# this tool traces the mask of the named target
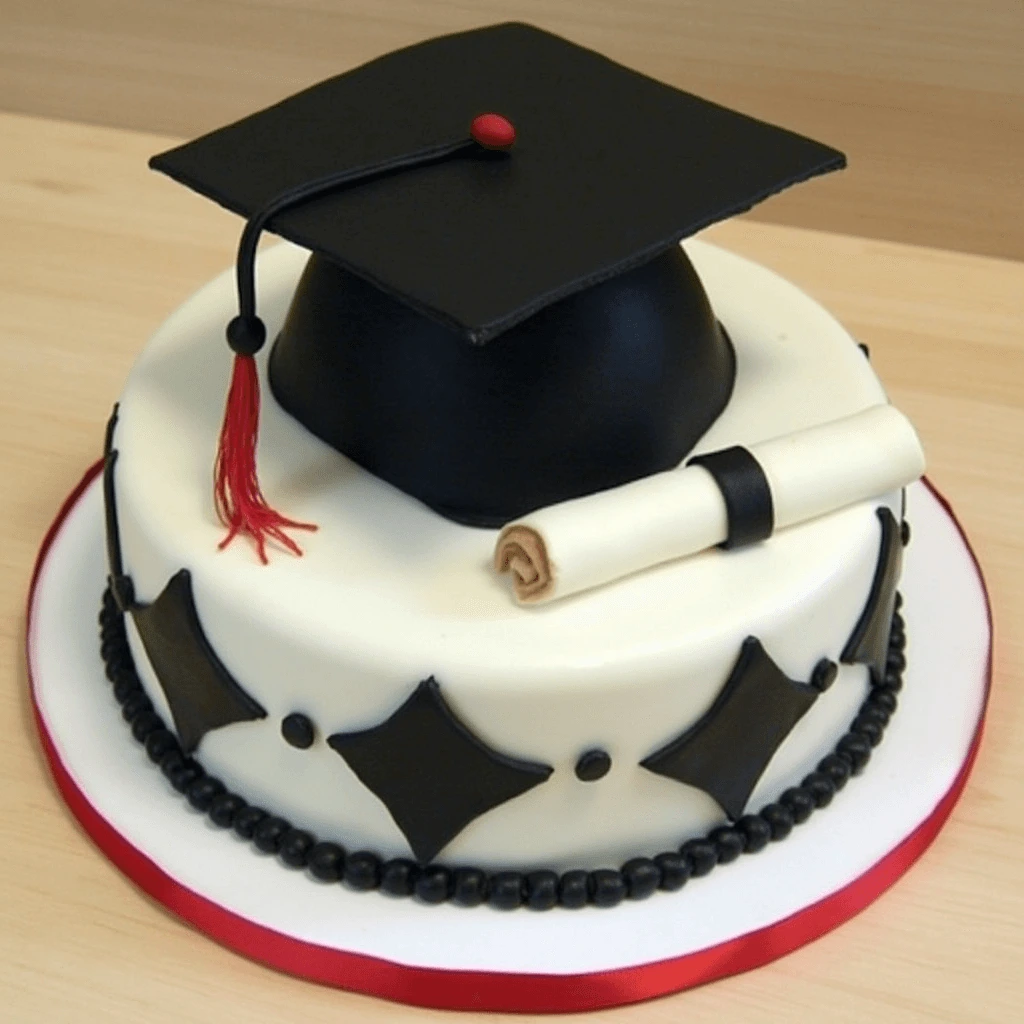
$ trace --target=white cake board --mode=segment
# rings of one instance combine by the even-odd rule
[[[212,825],[175,793],[124,724],[99,658],[97,618],[105,577],[102,497],[95,466],[69,498],[42,545],[29,599],[27,642],[31,686],[43,746],[59,789],[74,814],[103,852],[144,891],[217,941],[270,966],[320,982],[418,1005],[455,1009],[544,1012],[585,1010],[640,1001],[756,967],[786,954],[851,918],[888,888],[924,851],[944,824],[964,785],[978,747],[990,676],[991,624],[983,580],[970,548],[945,502],[925,483],[909,488],[907,517],[913,530],[901,584],[908,639],[905,684],[899,707],[866,771],[784,841],[725,866],[675,892],[605,910],[503,911],[434,906],[314,882]]]

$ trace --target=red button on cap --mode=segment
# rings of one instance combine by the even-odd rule
[[[473,139],[480,145],[488,149],[497,150],[507,150],[515,143],[516,134],[515,127],[508,119],[498,113],[484,113],[475,117],[471,124],[470,133]]]

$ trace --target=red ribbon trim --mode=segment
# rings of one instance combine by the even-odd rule
[[[985,700],[967,757],[951,787],[927,819],[869,870],[831,895],[771,925],[717,945],[676,958],[619,969],[574,975],[523,974],[413,967],[370,956],[304,942],[246,920],[176,882],[127,841],[91,806],[62,764],[33,697],[33,709],[44,752],[55,781],[70,810],[101,851],[143,891],[216,941],[260,963],[316,982],[414,1005],[443,1009],[544,1013],[594,1010],[646,1000],[754,969],[792,952],[852,918],[891,887],[923,854],[943,827],[965,786],[979,749],[991,680],[992,650],[990,642],[986,668]],[[29,608],[44,558],[67,515],[100,470],[101,464],[93,465],[66,501],[43,540],[32,579]],[[926,485],[953,521],[973,561],[984,591],[984,581],[977,559],[947,501],[925,480]],[[992,617],[986,591],[986,608],[991,635]]]

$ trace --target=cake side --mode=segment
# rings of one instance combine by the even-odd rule
[[[324,837],[391,856],[409,856],[409,837],[329,738],[374,729],[401,708],[424,680],[435,679],[448,709],[495,756],[549,768],[545,780],[475,816],[438,851],[438,861],[495,867],[603,868],[671,846],[727,820],[722,806],[706,791],[641,765],[703,719],[736,669],[745,638],[753,635],[784,678],[807,687],[822,659],[839,662],[868,600],[882,548],[879,506],[900,519],[900,495],[854,506],[741,551],[704,553],[545,609],[519,610],[487,569],[495,533],[448,523],[322,445],[267,400],[260,448],[261,474],[294,515],[321,523],[300,561],[280,556],[268,569],[253,563],[243,546],[216,552],[220,533],[208,494],[209,465],[228,368],[216,340],[231,309],[230,281],[220,278],[169,319],[138,363],[125,389],[114,440],[118,453],[115,488],[124,563],[140,603],[154,602],[177,572],[188,569],[197,617],[217,658],[266,714],[204,733],[196,756],[232,789]],[[698,452],[772,437],[881,403],[885,396],[861,351],[827,313],[773,274],[697,242],[688,248],[739,356],[734,401],[697,446]],[[867,691],[868,669],[843,663],[833,683],[810,702],[747,798],[753,808],[800,781],[844,733]],[[281,246],[261,260],[261,302],[273,331],[305,259],[299,250]],[[169,721],[172,713],[135,626],[128,631],[147,693]],[[301,714],[313,730],[310,746],[292,746],[281,732],[284,721]],[[584,753],[602,751],[611,768],[588,782],[577,772]],[[421,772],[434,769],[424,753]]]

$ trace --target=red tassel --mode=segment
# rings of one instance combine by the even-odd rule
[[[284,533],[285,528],[316,530],[316,525],[294,521],[283,517],[268,505],[262,493],[257,476],[256,455],[259,426],[260,404],[259,384],[255,359],[250,355],[236,354],[216,459],[214,497],[218,516],[229,532],[219,545],[222,550],[237,536],[246,534],[253,537],[261,563],[267,564],[266,543],[268,538],[276,541],[294,554],[299,556],[303,553],[296,542]]]

